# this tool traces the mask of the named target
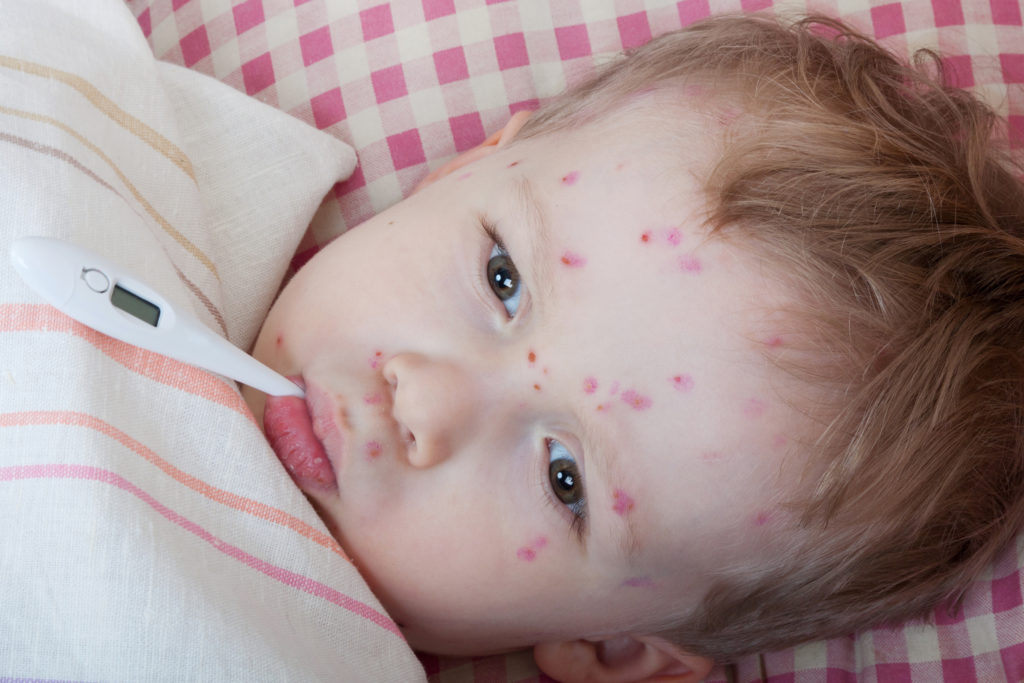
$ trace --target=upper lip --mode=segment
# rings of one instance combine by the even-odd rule
[[[343,415],[338,410],[335,398],[316,383],[306,380],[306,402],[314,435],[323,447],[336,477],[338,476],[349,434],[339,418]]]

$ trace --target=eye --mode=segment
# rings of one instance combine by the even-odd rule
[[[550,485],[557,499],[573,513],[574,517],[573,525],[575,531],[580,532],[576,525],[581,525],[585,517],[586,507],[582,477],[577,464],[575,460],[563,444],[550,438],[547,442],[549,454],[549,465],[548,472]]]
[[[521,293],[520,277],[516,267],[505,249],[496,243],[491,251],[487,264],[487,278],[488,284],[505,309],[510,318],[515,317],[520,305]]]

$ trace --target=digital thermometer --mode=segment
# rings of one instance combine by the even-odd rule
[[[43,237],[24,237],[14,241],[11,251],[13,265],[26,283],[49,303],[75,320],[104,334],[128,343],[225,376],[271,395],[304,396],[303,390],[294,383],[242,351],[184,311],[176,310],[172,304],[136,277],[95,253],[64,241]]]

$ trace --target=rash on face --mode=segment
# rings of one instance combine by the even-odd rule
[[[565,251],[560,258],[561,263],[566,266],[572,268],[581,268],[587,263],[586,259],[578,254],[570,251]]]
[[[621,398],[628,405],[635,410],[646,410],[652,406],[653,402],[651,398],[631,389],[623,392]]]
[[[522,561],[531,562],[536,559],[537,555],[548,543],[547,537],[543,535],[539,535],[527,544],[518,548],[516,552],[517,558]]]
[[[635,500],[627,493],[621,489],[615,489],[613,492],[613,511],[620,516],[625,516],[631,512],[635,505]]]

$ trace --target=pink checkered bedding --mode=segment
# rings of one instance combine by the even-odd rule
[[[1024,156],[1024,5],[1021,0],[647,0],[560,0],[551,3],[506,0],[127,0],[157,57],[201,71],[344,140],[356,149],[361,163],[353,176],[335,187],[303,241],[293,263],[298,266],[338,233],[399,200],[433,167],[481,141],[518,110],[530,107],[574,82],[615,53],[713,13],[728,11],[819,11],[845,19],[901,54],[923,46],[940,49],[960,85],[978,90],[1005,116],[1013,153]],[[712,681],[1024,681],[1024,539],[1022,535],[980,580],[957,616],[937,611],[933,623],[884,628],[749,658],[712,673]],[[466,660],[423,656],[430,681],[542,681],[527,652],[508,656]]]

